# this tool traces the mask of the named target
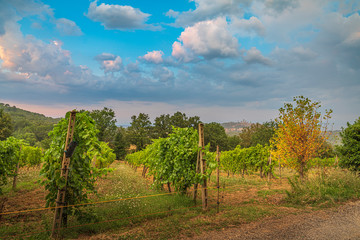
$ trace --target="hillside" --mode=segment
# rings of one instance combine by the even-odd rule
[[[243,130],[243,128],[249,127],[251,124],[252,123],[245,121],[247,120],[244,120],[240,122],[231,122],[221,123],[221,124],[224,128],[226,133],[229,135],[235,135],[239,133]]]
[[[11,106],[8,104],[0,103],[0,109],[2,109],[11,116],[12,121],[13,125],[13,136],[17,138],[24,139],[31,145],[36,145],[46,147],[48,143],[48,132],[53,129],[53,125],[57,123],[61,119],[57,118],[46,117],[42,114],[32,112],[21,109],[15,106]]]

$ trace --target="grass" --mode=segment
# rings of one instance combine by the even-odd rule
[[[200,197],[198,199],[196,207],[190,195],[171,194],[151,188],[152,181],[141,177],[141,168],[135,171],[130,166],[120,162],[115,162],[112,166],[114,170],[105,177],[97,182],[98,194],[90,196],[90,202],[103,201],[117,199],[134,198],[131,199],[82,207],[85,213],[81,220],[74,217],[68,217],[68,229],[63,230],[64,239],[71,239],[75,238],[86,239],[93,236],[116,239],[169,239],[194,236],[202,232],[220,229],[259,220],[268,216],[279,216],[288,212],[301,211],[301,209],[287,208],[288,202],[283,201],[286,189],[292,197],[293,205],[302,204],[303,200],[296,201],[294,197],[301,195],[291,188],[285,179],[275,179],[269,183],[266,178],[261,179],[257,173],[243,176],[236,175],[228,177],[225,172],[220,175],[221,195],[220,213],[217,213],[216,201],[217,189],[212,188],[216,185],[216,176],[211,176],[209,187],[209,207],[207,212],[202,211]],[[37,213],[4,216],[3,221],[0,225],[0,237],[11,235],[18,239],[20,234],[31,232],[47,231],[23,237],[27,239],[49,239],[53,215],[53,211],[42,211]],[[35,198],[38,193],[44,192],[43,188],[37,184],[39,170],[35,169],[31,171],[21,171],[19,176],[18,191],[12,191],[10,182],[6,189],[5,194],[13,210],[43,207],[45,203],[44,199],[40,197]],[[293,185],[305,193],[309,190],[298,184]],[[291,172],[283,170],[283,177],[292,176]],[[341,177],[341,181],[344,181],[344,177],[331,175],[335,178]],[[14,203],[20,200],[24,201],[19,205]],[[164,194],[158,197],[149,195]],[[146,198],[136,198],[142,196],[151,196]],[[354,189],[360,193],[359,189]]]
[[[32,190],[38,188],[39,186],[38,182],[40,179],[39,173],[40,169],[39,167],[33,167],[29,168],[21,168],[19,171],[17,179],[16,189],[27,190]],[[4,187],[3,185],[2,190],[4,195],[9,195],[14,194],[14,192],[12,188],[13,182],[13,178],[8,178],[8,182]]]
[[[311,174],[308,179],[302,181],[298,178],[288,178],[291,186],[291,190],[287,192],[287,201],[290,203],[300,205],[307,205],[325,207],[334,206],[335,204],[360,197],[360,177],[354,173],[347,170],[333,169],[326,174]]]

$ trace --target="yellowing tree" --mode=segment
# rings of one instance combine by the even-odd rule
[[[298,172],[302,179],[308,168],[307,164],[309,160],[316,156],[318,151],[327,138],[326,135],[328,120],[333,110],[326,110],[324,116],[318,111],[321,106],[319,102],[313,102],[309,99],[302,96],[298,96],[293,98],[294,104],[290,103],[284,104],[284,107],[279,109],[279,117],[275,120],[278,124],[278,128],[272,141],[273,150],[272,153],[274,157],[281,160],[281,162],[294,169]]]

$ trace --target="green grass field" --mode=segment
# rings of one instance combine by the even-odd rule
[[[98,180],[97,185],[98,193],[90,198],[91,203],[116,200],[112,202],[94,204],[81,208],[84,213],[80,220],[69,216],[67,228],[61,230],[64,239],[86,239],[91,236],[95,239],[101,239],[106,236],[112,239],[168,239],[193,236],[205,231],[220,229],[259,220],[267,216],[280,216],[318,208],[327,204],[331,206],[342,201],[358,197],[356,191],[343,193],[344,185],[350,184],[349,189],[360,185],[359,179],[350,174],[336,170],[329,170],[327,181],[322,174],[323,183],[332,182],[328,179],[336,178],[338,182],[345,182],[341,185],[337,184],[315,184],[319,175],[316,171],[310,172],[308,183],[297,183],[296,188],[286,180],[295,173],[283,168],[282,179],[273,179],[269,182],[264,178],[260,178],[257,173],[242,176],[220,173],[220,212],[217,213],[217,201],[216,176],[212,175],[209,184],[209,204],[208,211],[202,211],[199,190],[197,204],[192,199],[192,191],[185,195],[152,189],[151,185],[152,181],[150,177],[146,178],[141,177],[142,168],[135,170],[122,162],[117,161],[111,166],[114,170],[103,179]],[[50,239],[54,210],[45,210],[25,213],[2,215],[0,227],[0,238]],[[4,189],[2,199],[6,198],[5,212],[41,208],[45,206],[44,198],[46,193],[43,187],[38,184],[39,176],[39,168],[21,169],[18,181],[18,187],[16,191],[12,191],[10,182]],[[325,194],[328,200],[317,197],[319,185],[321,189],[332,188]],[[308,203],[302,199],[316,199]],[[309,193],[308,189],[313,189],[313,193]],[[315,183],[310,187],[309,182]],[[340,193],[342,197],[335,197]]]

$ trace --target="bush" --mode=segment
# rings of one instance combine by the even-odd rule
[[[337,150],[339,151],[340,155],[341,163],[340,161],[341,166],[348,168],[351,170],[356,171],[360,171],[360,118],[358,118],[354,123],[354,124],[347,123],[347,128],[343,129],[342,133],[340,134],[342,138],[342,143],[343,145],[338,147]]]

